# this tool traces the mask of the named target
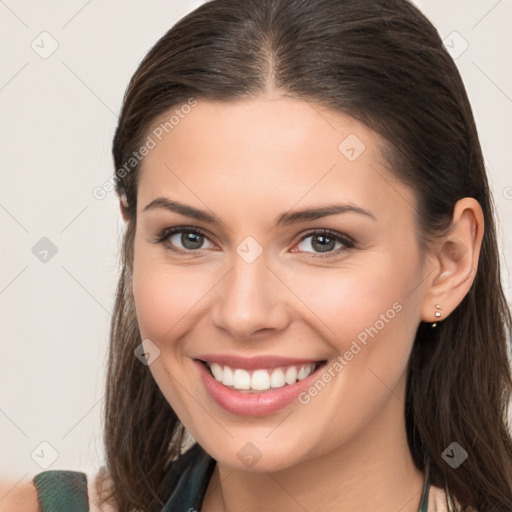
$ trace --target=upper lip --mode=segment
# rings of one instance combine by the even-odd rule
[[[245,357],[223,354],[207,354],[196,357],[196,359],[209,363],[215,363],[228,366],[235,369],[244,369],[249,370],[269,368],[274,368],[290,366],[298,366],[325,361],[323,359],[309,358],[302,359],[267,355],[252,357]]]

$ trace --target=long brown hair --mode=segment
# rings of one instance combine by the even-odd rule
[[[512,510],[512,445],[507,418],[512,386],[508,355],[512,322],[500,281],[499,260],[492,201],[473,115],[461,77],[433,25],[408,0],[210,0],[180,20],[150,50],[129,82],[113,144],[116,192],[129,202],[124,211],[127,221],[122,247],[122,262],[111,329],[105,407],[106,472],[112,484],[111,495],[120,511],[159,509],[165,500],[164,477],[180,452],[185,429],[159,389],[147,367],[134,356],[134,350],[141,342],[131,288],[139,161],[132,156],[147,141],[148,131],[154,120],[196,97],[228,102],[251,98],[272,88],[353,116],[380,134],[392,147],[387,157],[394,174],[417,193],[417,227],[426,243],[449,226],[455,202],[464,197],[475,197],[483,209],[485,230],[478,268],[471,289],[454,312],[434,329],[423,323],[419,325],[408,368],[405,416],[409,445],[415,465],[422,471],[429,460],[433,482],[457,499],[464,511],[470,505],[480,512]],[[442,459],[442,451],[455,440],[468,452],[468,458],[455,470]]]

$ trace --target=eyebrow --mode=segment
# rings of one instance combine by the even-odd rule
[[[355,205],[345,204],[331,204],[325,206],[294,211],[286,212],[280,215],[274,223],[275,226],[285,226],[297,223],[319,219],[327,216],[351,212],[360,214],[368,217],[376,221],[375,215],[370,211]],[[218,217],[203,210],[163,197],[158,197],[150,202],[143,210],[144,212],[155,209],[164,209],[173,212],[201,221],[211,224],[221,224],[222,222]]]

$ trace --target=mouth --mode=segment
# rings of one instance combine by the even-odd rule
[[[298,400],[299,396],[314,384],[327,364],[327,360],[295,359],[271,357],[245,358],[216,355],[193,360],[205,390],[212,400],[225,411],[237,416],[254,417],[262,417],[276,413],[290,406]]]
[[[210,376],[225,387],[229,389],[243,393],[263,393],[293,386],[298,382],[307,378],[321,368],[326,365],[327,360],[312,361],[278,366],[254,368],[250,369],[246,368],[238,368],[235,366],[197,359],[198,362],[209,372]]]

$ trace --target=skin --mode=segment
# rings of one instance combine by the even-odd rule
[[[427,252],[420,248],[415,216],[416,195],[390,172],[381,153],[384,142],[378,135],[354,119],[310,103],[276,94],[235,103],[219,103],[203,100],[144,158],[138,191],[133,280],[133,291],[141,336],[155,344],[161,353],[149,367],[160,389],[192,436],[218,461],[201,511],[353,511],[368,510],[417,512],[425,475],[414,466],[407,444],[404,417],[406,367],[419,321],[437,322],[435,304],[441,304],[442,320],[459,304],[473,282],[483,231],[482,211],[476,201],[467,197],[456,203],[451,230]],[[211,400],[201,381],[192,359],[204,353],[225,353],[245,356],[282,355],[334,362],[368,326],[372,326],[397,302],[402,308],[328,384],[305,405],[295,401],[282,411],[253,419],[228,413]],[[353,204],[370,211],[375,218],[351,212],[280,227],[273,226],[274,220],[283,212],[333,203]],[[202,246],[183,256],[154,241],[164,228],[193,226],[206,232]],[[223,223],[214,226],[164,209],[142,210],[156,197],[168,197],[218,216]],[[353,239],[354,249],[337,242],[326,258],[314,258],[320,252],[317,235],[300,240],[312,230],[329,229]],[[250,264],[237,254],[236,247],[250,235],[264,252]],[[337,148],[348,135],[356,135],[366,149],[352,162]],[[250,441],[261,453],[261,459],[249,470],[236,455]],[[167,244],[186,251],[179,234],[172,235]]]

